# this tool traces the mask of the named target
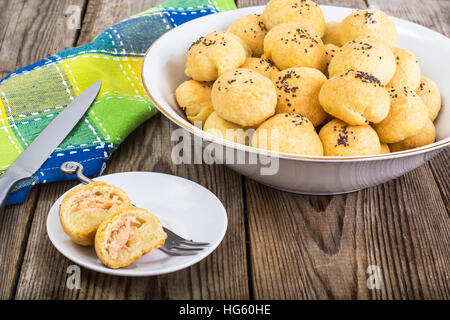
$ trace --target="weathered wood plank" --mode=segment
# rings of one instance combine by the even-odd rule
[[[1,1],[0,6],[0,77],[2,78],[17,69],[35,62],[68,46],[73,46],[78,31],[67,24],[65,15],[69,5],[77,5],[82,9],[85,0],[71,0],[55,1],[47,0],[45,1]],[[8,207],[0,216],[0,242],[4,244],[0,248],[0,298],[7,298],[13,295],[20,266],[27,239],[28,232],[39,192],[39,186],[30,193],[25,203]]]
[[[346,299],[353,298],[366,299],[449,298],[448,276],[449,272],[448,261],[450,257],[448,248],[450,237],[449,233],[450,221],[438,187],[427,164],[410,173],[383,185],[346,195],[324,197],[295,195],[274,190],[246,179],[247,208],[250,237],[250,250],[254,297],[258,299],[282,298],[295,299]],[[381,290],[367,289],[368,266],[376,266],[382,282]],[[417,12],[422,12],[423,7],[417,0],[413,6],[410,1],[403,7],[414,7]],[[361,1],[350,6],[364,8],[366,3]],[[319,3],[342,5],[336,1],[319,1]],[[383,4],[388,2],[390,6],[397,6],[398,2],[379,1]],[[253,5],[261,1],[244,1]],[[402,16],[402,10],[397,9],[398,15]]]
[[[41,192],[31,230],[20,279],[18,285],[16,297],[21,299],[36,298],[46,299],[53,298],[78,299],[216,299],[249,298],[245,245],[245,235],[243,214],[243,201],[241,177],[222,166],[190,165],[174,165],[170,157],[173,144],[170,140],[171,134],[177,128],[163,117],[157,116],[133,133],[120,147],[108,162],[107,173],[130,171],[150,171],[170,173],[198,182],[214,192],[224,204],[228,212],[229,224],[227,234],[223,242],[213,254],[195,266],[172,274],[156,277],[134,279],[108,276],[82,269],[82,281],[80,290],[70,290],[66,288],[66,268],[72,263],[60,255],[53,247],[46,236],[45,223],[47,213],[52,204],[72,184],[60,183],[47,186]],[[127,7],[131,2],[117,1],[99,2],[89,2],[86,12],[85,22],[81,30],[79,44],[91,40],[96,34],[112,24],[125,18],[124,12],[135,13],[145,9],[140,2],[138,6]],[[109,15],[110,19],[103,19]]]

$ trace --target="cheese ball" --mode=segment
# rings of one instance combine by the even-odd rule
[[[325,32],[322,38],[322,40],[325,45],[328,44],[332,44],[338,47],[342,46],[341,45],[339,35],[339,22],[331,21],[326,23],[326,27]]]
[[[358,10],[349,15],[340,23],[338,32],[341,45],[343,45],[349,41],[356,39],[362,36],[370,36],[386,42],[388,44],[394,46],[397,41],[397,31],[395,25],[388,15],[379,10],[374,9]]]
[[[325,59],[326,65],[324,74],[328,77],[328,70],[329,64],[336,54],[336,53],[340,51],[340,49],[338,46],[329,43],[324,45],[325,51]]]
[[[381,121],[388,115],[390,104],[390,98],[388,92],[377,78],[371,75],[361,71],[350,70],[341,74],[335,76],[324,83],[319,94],[319,102],[325,111],[339,119],[351,125],[362,125],[366,124],[370,121],[376,123]]]
[[[441,108],[442,100],[439,89],[434,81],[428,77],[422,76],[421,81],[419,87],[416,92],[422,100],[427,107],[429,114],[430,120],[434,121],[436,118]]]
[[[308,118],[315,127],[321,124],[326,119],[327,114],[320,105],[318,98],[319,92],[323,84],[327,79],[319,70],[305,67],[300,68],[290,68],[279,72],[274,79],[275,86],[278,98],[276,113],[298,113]]]
[[[262,17],[265,25],[269,30],[278,25],[287,22],[296,22],[302,25],[313,29],[321,37],[324,35],[326,23],[323,13],[319,6],[315,2],[308,0],[270,0],[263,12]]]
[[[319,136],[323,145],[325,156],[353,156],[379,154],[381,151],[381,145],[377,134],[373,128],[369,125],[363,125],[351,126],[340,120],[334,119],[324,125],[320,131]]]
[[[402,141],[395,143],[389,145],[390,150],[393,152],[406,150],[415,148],[427,145],[435,142],[436,136],[436,132],[434,124],[431,120],[427,119],[425,126],[415,135],[409,137]]]
[[[405,49],[394,47],[392,50],[394,54],[396,63],[396,70],[394,75],[388,85],[392,87],[401,88],[406,86],[413,90],[417,90],[420,84],[421,75],[418,61],[412,53]]]
[[[267,29],[264,24],[261,15],[257,14],[250,14],[242,17],[236,20],[232,23],[227,31],[237,36],[243,40],[251,50],[253,56],[260,57],[263,53],[263,41],[267,33]]]
[[[311,122],[305,117],[299,114],[280,113],[270,118],[261,124],[256,130],[252,138],[252,146],[264,149],[281,152],[302,155],[323,156],[323,149],[322,144]]]
[[[278,25],[270,30],[264,40],[264,53],[266,57],[275,63],[277,67],[281,70],[294,67],[310,67],[323,71],[325,67],[325,50],[322,41],[317,33],[312,29],[295,22],[289,22]]]
[[[270,79],[274,79],[273,78],[279,71],[279,70],[272,61],[271,61],[263,56],[261,58],[257,58],[253,57],[247,58],[245,62],[240,68],[243,68],[252,70]]]
[[[200,82],[193,80],[184,81],[180,86],[178,86],[175,92],[176,99],[180,108],[184,110],[188,120],[193,124],[197,124],[201,127],[209,116],[213,111],[211,97],[212,83],[206,82]]]
[[[377,77],[384,86],[393,78],[396,68],[395,57],[391,50],[384,42],[374,39],[366,39],[360,39],[352,40],[345,44],[330,62],[328,69],[330,78],[331,77],[351,69],[363,71]]]
[[[406,139],[419,133],[426,124],[426,121],[429,120],[428,110],[418,95],[410,89],[406,88],[400,89],[392,88],[388,88],[391,97],[391,101],[389,113],[385,119],[379,123],[374,124],[374,127],[378,134],[381,141],[385,143],[395,143]]]
[[[274,114],[277,101],[275,87],[271,80],[250,69],[237,69],[223,74],[217,80],[214,84],[212,90],[212,102],[215,112],[224,119],[243,126],[253,126],[258,124]]]
[[[211,81],[215,80],[222,74],[226,72],[237,68],[245,62],[249,51],[245,47],[243,40],[233,34],[228,32],[217,31],[209,34],[204,37],[200,37],[197,41],[192,44],[188,51],[185,73],[188,77],[198,81]]]
[[[381,147],[380,152],[380,154],[390,153],[391,152],[389,148],[389,145],[385,143],[380,143]]]
[[[252,134],[253,129],[246,129],[234,123],[225,120],[218,116],[216,112],[213,112],[208,118],[205,123],[203,130],[220,138],[243,144],[248,145],[250,140],[251,132]]]

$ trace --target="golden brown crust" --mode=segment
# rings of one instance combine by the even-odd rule
[[[324,71],[326,63],[325,58],[325,48],[319,35],[314,30],[299,23],[293,22],[288,22],[276,26],[270,30],[264,40],[264,55],[269,59],[274,62],[277,67],[281,70],[296,67],[310,67]]]
[[[189,121],[194,124],[203,125],[213,110],[211,99],[212,82],[199,82],[195,80],[187,80],[178,86],[175,92],[176,99],[178,104],[184,111]]]
[[[321,105],[325,111],[339,119],[351,125],[361,125],[368,124],[369,121],[374,122],[380,122],[386,117],[389,111],[390,102],[389,94],[379,80],[375,77],[362,71],[349,70],[341,74],[335,76],[325,82],[322,87],[319,94],[319,100]]]
[[[98,229],[95,239],[95,249],[98,257],[103,264],[110,268],[119,268],[127,266],[144,255],[158,248],[163,245],[167,236],[163,230],[161,222],[155,215],[144,209],[136,207],[130,207],[119,211],[110,216],[102,222]]]
[[[60,219],[63,229],[71,238],[75,242],[81,245],[88,246],[94,244],[94,238],[98,227],[103,220],[108,216],[123,208],[127,208],[131,205],[131,201],[125,192],[119,188],[108,184],[104,182],[94,182],[87,185],[81,186],[69,192],[62,201],[59,212]]]
[[[301,114],[309,119],[315,127],[321,124],[327,118],[327,114],[323,109],[319,103],[318,96],[321,88],[327,79],[319,70],[305,67],[299,68],[290,68],[279,72],[273,79],[277,93],[278,99],[276,113],[296,113]]]
[[[442,104],[442,100],[439,89],[435,82],[431,79],[422,75],[421,80],[419,87],[416,92],[422,100],[427,107],[429,114],[430,121],[434,121],[438,115]]]
[[[255,14],[251,14],[242,17],[236,20],[232,23],[228,29],[228,32],[232,33],[240,38],[245,42],[252,52],[252,56],[256,57],[260,57],[263,53],[263,44],[264,38],[267,33],[267,29],[264,24],[261,15]]]
[[[252,138],[252,146],[268,150],[304,155],[323,156],[323,149],[322,144],[311,122],[305,117],[300,114],[296,114],[280,113],[270,118],[261,124],[255,132]]]
[[[380,142],[376,132],[370,125],[361,125],[351,126],[340,120],[334,119],[323,126],[320,131],[319,136],[322,142],[325,156],[354,156],[379,154],[381,150]]]
[[[386,42],[390,45],[395,45],[397,41],[397,33],[395,25],[386,13],[376,9],[368,9],[364,10],[359,10],[348,15],[339,25],[339,36],[341,45],[343,45],[349,41],[364,36],[370,36]]]

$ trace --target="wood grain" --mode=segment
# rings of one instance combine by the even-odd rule
[[[0,77],[2,78],[17,69],[35,62],[45,57],[74,44],[77,34],[77,29],[70,29],[66,22],[65,14],[69,5],[75,5],[80,7],[80,14],[84,5],[84,0],[66,0],[56,1],[47,0],[43,1],[0,1]],[[0,240],[4,245],[0,246],[0,298],[7,298],[13,295],[21,265],[30,226],[39,192],[40,187],[36,187],[28,196],[27,201],[23,204],[8,207],[0,216]]]
[[[170,157],[173,144],[170,140],[171,134],[177,128],[164,118],[157,116],[136,130],[120,147],[108,162],[106,173],[130,171],[150,171],[174,174],[198,182],[216,194],[223,203],[228,212],[229,224],[227,234],[219,248],[210,256],[200,263],[190,268],[164,276],[134,279],[109,276],[83,269],[81,290],[70,290],[66,288],[67,268],[72,263],[61,256],[53,247],[46,236],[45,225],[47,213],[54,201],[73,184],[62,183],[46,186],[42,189],[31,230],[15,298],[22,299],[49,299],[54,298],[77,299],[216,299],[249,298],[246,258],[245,234],[243,214],[243,201],[241,177],[222,166],[190,165],[174,165]],[[147,8],[141,6],[125,7],[132,2],[124,1],[111,1],[107,3],[89,2],[80,36],[79,43],[90,41],[100,29],[103,30],[112,24],[123,19],[129,14],[134,14]],[[104,20],[104,16],[111,17]]]

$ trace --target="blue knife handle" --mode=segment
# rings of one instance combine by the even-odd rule
[[[12,189],[18,182],[22,181],[31,177],[30,175],[21,170],[17,170],[14,166],[11,166],[5,173],[4,175],[0,177],[0,213],[5,205],[9,193]]]

